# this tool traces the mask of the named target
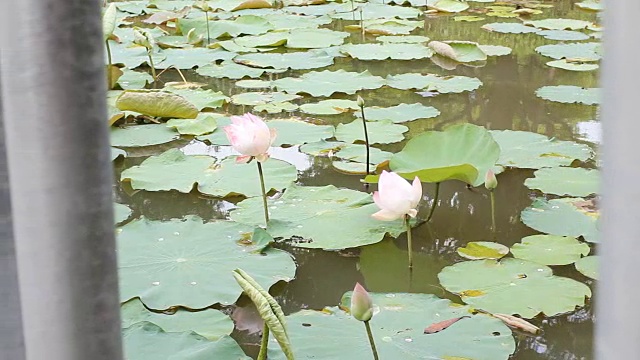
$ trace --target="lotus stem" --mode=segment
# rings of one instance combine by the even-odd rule
[[[210,35],[209,24],[208,11],[205,11],[206,20],[207,34],[207,46],[210,45]]]
[[[370,321],[364,321],[365,326],[370,344],[372,351],[374,360],[379,360],[379,357],[376,348],[374,340],[369,322]]]
[[[265,186],[263,171],[262,167],[261,162],[257,161],[257,163],[259,175],[261,187],[263,202],[264,211],[265,223],[265,228],[268,226],[269,218],[267,200],[267,196]]]
[[[153,50],[152,49],[148,49],[147,51],[150,65],[153,79],[154,81],[153,87],[155,90],[156,86],[157,78],[155,67],[155,65],[153,61],[152,54]]]
[[[433,215],[436,207],[437,207],[439,195],[440,186],[440,182],[437,182],[436,184],[434,198],[433,203],[431,207],[430,211],[427,218],[425,222],[429,222]]]
[[[495,195],[494,190],[490,190],[491,209],[492,229],[495,237],[496,230],[495,211]]]
[[[268,346],[269,335],[270,336],[269,328],[266,323],[263,325],[262,340],[261,338],[260,350],[258,355],[257,360],[266,360],[267,358]]]
[[[407,235],[408,260],[408,265],[410,269],[411,269],[413,265],[412,254],[412,231],[410,223],[410,216],[405,214],[404,218],[404,222],[406,227]]]
[[[108,89],[111,89],[112,85],[112,74],[111,69],[113,65],[112,64],[112,56],[110,47],[108,38],[105,42],[108,60],[108,68],[107,75],[108,85]]]
[[[364,132],[365,139],[366,153],[366,175],[370,175],[370,149],[368,133],[364,109],[364,104],[361,104],[360,106],[362,117]]]

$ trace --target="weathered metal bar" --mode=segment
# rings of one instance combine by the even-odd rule
[[[112,179],[105,99],[105,73],[99,0],[22,0],[13,2],[5,1],[0,5],[0,65],[8,163],[24,340],[27,360],[122,360],[111,185]]]
[[[0,312],[0,360],[24,360],[25,358],[20,305],[20,301],[14,238],[11,217],[11,203],[6,153],[2,107],[2,99],[0,96],[0,304],[4,310]],[[2,77],[0,73],[0,89],[2,86]]]
[[[640,212],[637,205],[640,201],[640,187],[637,182],[640,177],[640,163],[638,159],[638,137],[640,133],[640,123],[637,118],[640,90],[638,86],[637,65],[634,59],[640,56],[640,45],[633,30],[637,25],[637,18],[640,13],[640,1],[606,1],[603,72],[602,81],[604,92],[602,111],[603,135],[603,195],[601,223],[602,242],[600,246],[601,262],[596,305],[596,359],[602,360],[621,359],[637,359],[640,355],[640,316],[637,311],[637,300],[640,296],[640,288],[636,284],[636,279],[640,272],[640,261],[636,258],[640,251],[638,236],[640,232]]]

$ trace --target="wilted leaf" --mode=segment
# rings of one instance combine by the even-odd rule
[[[189,119],[196,118],[198,114],[198,109],[191,103],[181,96],[166,91],[150,90],[126,90],[116,99],[116,105],[120,110],[127,111],[132,111],[151,116],[160,117],[185,118]]]

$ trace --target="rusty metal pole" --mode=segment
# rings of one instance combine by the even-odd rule
[[[0,69],[2,76],[2,99],[18,277],[24,344],[27,360],[122,360],[119,318],[119,307],[111,184],[113,175],[106,117],[106,90],[100,6],[101,0],[22,0],[0,2]]]

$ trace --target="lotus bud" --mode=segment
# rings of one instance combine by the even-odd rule
[[[351,304],[350,311],[352,316],[356,319],[364,322],[368,321],[372,318],[373,314],[373,305],[372,300],[368,292],[357,282],[356,284],[351,297]]]
[[[192,45],[196,45],[202,42],[203,40],[203,35],[200,35],[196,33],[195,28],[192,28],[187,34],[187,42]]]
[[[208,3],[207,1],[199,1],[195,6],[203,11],[207,12],[212,11],[212,9]]]
[[[134,38],[133,43],[144,47],[148,49],[149,50],[153,48],[155,44],[155,40],[152,34],[147,31],[138,28],[134,28],[133,32]]]
[[[486,172],[485,179],[485,184],[484,184],[486,188],[487,189],[491,191],[495,189],[498,185],[498,182],[495,173],[490,169]]]
[[[373,200],[380,210],[372,215],[375,219],[386,221],[391,221],[402,218],[406,215],[414,217],[418,214],[417,207],[422,197],[422,185],[418,177],[415,177],[412,183],[408,183],[405,179],[393,172],[383,171],[379,178],[378,189],[373,195]]]
[[[362,97],[358,95],[357,98],[357,105],[360,107],[364,107],[365,103],[363,98]]]
[[[247,113],[241,116],[231,116],[232,124],[223,128],[230,143],[235,150],[242,154],[235,160],[240,163],[246,163],[255,158],[260,162],[266,161],[269,158],[268,151],[276,136],[275,129],[270,129],[264,121],[260,117]]]

